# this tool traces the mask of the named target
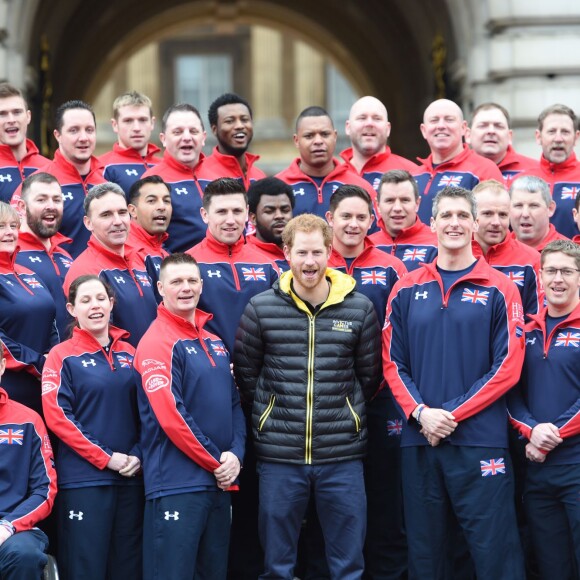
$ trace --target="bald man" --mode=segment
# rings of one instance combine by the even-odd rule
[[[369,182],[376,191],[382,175],[389,170],[402,169],[412,172],[418,168],[416,164],[400,156],[393,154],[387,142],[391,132],[391,124],[388,119],[387,109],[381,101],[371,96],[365,96],[356,101],[352,106],[345,127],[346,135],[351,139],[351,147],[344,150],[340,155],[350,169]]]
[[[421,201],[418,213],[420,220],[427,224],[430,222],[433,197],[446,186],[453,186],[471,190],[481,181],[493,179],[502,183],[503,177],[496,164],[469,149],[463,141],[467,128],[462,111],[455,102],[445,99],[440,99],[431,103],[425,111],[420,130],[430,149],[430,155],[425,159],[420,159],[422,165],[413,172],[418,185]]]

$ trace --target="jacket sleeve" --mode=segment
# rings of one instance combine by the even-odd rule
[[[512,425],[518,432],[529,440],[531,436],[531,430],[539,423],[531,414],[524,400],[522,390],[524,382],[520,381],[521,382],[508,392],[506,399],[507,403],[509,420]]]
[[[163,358],[163,353],[157,345],[147,344],[143,346],[134,367],[138,375],[139,383],[144,390],[153,411],[162,429],[173,444],[198,465],[208,471],[213,472],[220,464],[219,460],[221,453],[217,446],[203,433],[183,403],[182,386],[182,364],[175,348],[168,351],[163,362],[152,366],[142,364],[148,360],[158,363],[155,359]]]
[[[540,282],[539,263],[526,269],[522,299],[525,315],[533,314],[537,314],[543,306],[544,294],[541,288]]]
[[[362,389],[365,400],[369,401],[379,388],[382,380],[381,357],[381,335],[377,315],[374,307],[370,300],[365,300],[366,305],[363,325],[359,339],[357,343],[355,355],[355,373]]]
[[[238,458],[241,464],[243,463],[245,453],[246,433],[246,424],[244,415],[241,408],[239,392],[233,380],[232,381],[232,406],[233,428],[233,439],[230,451]]]
[[[40,416],[34,413],[33,420],[28,427],[33,437],[33,441],[30,448],[31,452],[28,485],[28,496],[9,513],[4,515],[4,519],[9,520],[17,532],[30,530],[40,521],[46,518],[52,510],[57,490],[57,481],[56,472],[53,465],[53,453],[45,427]]]
[[[572,406],[558,417],[553,423],[559,429],[560,435],[563,439],[571,437],[580,433],[580,397]]]
[[[254,398],[257,382],[262,369],[264,358],[264,347],[259,318],[252,300],[250,300],[244,311],[235,337],[234,356],[234,372],[244,403],[252,404]]]
[[[416,407],[423,402],[421,395],[411,376],[409,349],[407,342],[404,322],[406,315],[404,304],[404,298],[400,290],[400,284],[397,284],[391,294],[387,307],[387,314],[382,334],[383,372],[388,385],[406,417],[410,418],[411,414]]]
[[[4,330],[0,328],[0,340],[2,344],[3,352],[6,359],[6,368],[10,370],[27,372],[40,379],[45,360],[44,354],[36,351],[28,347],[23,344],[12,339],[6,334]]]
[[[519,293],[515,285],[506,280],[500,291],[495,294],[493,319],[492,323],[490,351],[492,356],[492,362],[490,370],[473,384],[469,388],[465,394],[444,403],[442,408],[452,413],[458,423],[478,413],[490,405],[502,396],[519,381],[525,353],[524,348],[525,344],[523,310]]]
[[[48,427],[62,441],[87,461],[99,469],[105,469],[113,453],[111,449],[99,441],[91,434],[83,426],[75,417],[75,380],[65,362],[66,360],[61,354],[59,349],[52,349],[48,356],[42,379],[42,398],[43,410]]]

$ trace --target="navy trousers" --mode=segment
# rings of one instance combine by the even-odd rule
[[[126,486],[98,486],[59,490],[57,498],[57,507],[59,543],[58,558],[59,574],[62,580],[127,580],[131,578],[142,578],[142,553],[143,507],[144,499],[142,485]]]
[[[580,577],[580,464],[570,465],[548,465],[529,463],[524,491],[524,505],[526,510],[531,538],[541,579],[575,580]]]
[[[0,577],[4,580],[37,580],[41,577],[42,571],[47,562],[46,552],[48,545],[48,540],[45,534],[39,529],[34,529],[29,531],[19,532],[6,540],[0,547]]]
[[[263,579],[292,580],[296,561],[297,545],[301,525],[311,494],[313,494],[324,537],[328,565],[332,580],[360,580],[364,569],[363,547],[366,528],[366,499],[364,485],[362,461],[346,461],[320,465],[299,465],[264,462],[258,462],[259,488],[259,532],[265,556]]]
[[[230,492],[218,490],[193,492],[166,496],[146,501],[144,524],[144,580],[224,580],[227,575],[228,553],[231,519],[231,505]]]
[[[409,550],[409,579],[440,580],[453,577],[453,558],[449,557],[448,539],[456,536],[453,531],[456,519],[464,534],[478,577],[511,580],[524,580],[525,576],[522,551],[517,527],[514,503],[514,487],[511,463],[507,449],[476,447],[463,447],[444,444],[437,447],[407,447],[402,449],[404,506]]]

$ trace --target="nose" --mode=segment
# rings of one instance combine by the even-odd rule
[[[393,210],[397,212],[401,211],[402,209],[402,205],[399,199],[396,199],[393,205]]]

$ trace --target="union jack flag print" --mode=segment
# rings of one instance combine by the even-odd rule
[[[217,344],[211,343],[211,346],[214,352],[217,356],[226,356],[227,352],[225,348],[222,344]]]
[[[121,368],[131,368],[133,360],[133,358],[127,355],[123,355],[117,354],[116,356],[118,361]]]
[[[23,429],[17,429],[19,430],[11,429],[0,429],[0,444],[6,444],[10,445],[12,444],[23,445]]]
[[[438,185],[438,186],[442,187],[449,186],[459,186],[462,180],[462,176],[457,176],[443,175],[440,179]]]
[[[516,285],[520,286],[524,286],[524,271],[519,271],[517,272],[508,272],[508,276]]]
[[[417,261],[424,262],[426,258],[426,254],[427,250],[425,249],[412,248],[410,249],[405,249],[403,256],[402,261]]]
[[[242,267],[242,273],[246,281],[266,281],[266,275],[263,267],[254,268],[254,267],[249,268],[245,267]]]
[[[400,436],[402,432],[403,426],[401,419],[397,419],[393,420],[387,420],[387,430],[388,436]]]
[[[580,332],[561,332],[557,334],[555,346],[557,347],[560,346],[567,347],[572,346],[578,348],[580,345]]]
[[[362,285],[366,285],[370,284],[375,285],[386,285],[386,273],[383,269],[379,271],[361,271],[361,279]]]
[[[495,459],[489,459],[488,461],[480,460],[481,472],[482,477],[493,476],[499,474],[506,474],[506,469],[504,459],[503,457]]]
[[[137,279],[142,285],[144,287],[150,287],[151,283],[149,277],[145,274],[137,273],[136,275]]]
[[[44,287],[42,285],[36,278],[32,277],[33,278],[26,278],[24,279],[31,288],[40,288]]]
[[[463,302],[478,303],[486,306],[489,296],[489,291],[483,291],[475,289],[474,290],[467,288],[463,290],[461,301]]]
[[[566,186],[562,188],[561,197],[562,200],[567,199],[575,199],[580,189],[579,187],[573,187],[575,186],[567,187]]]

